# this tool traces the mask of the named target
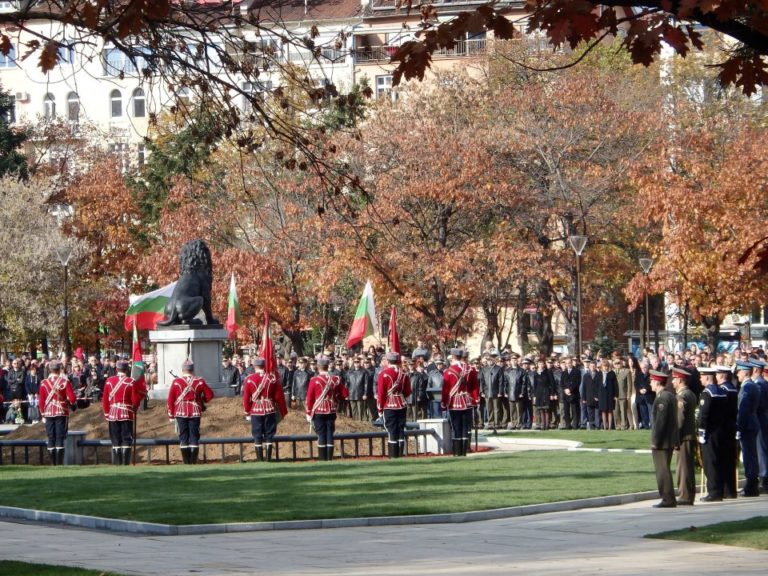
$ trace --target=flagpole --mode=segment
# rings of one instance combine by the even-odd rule
[[[136,466],[136,446],[137,426],[139,407],[137,406],[134,412],[133,427],[132,443],[131,458],[132,462],[132,466]],[[138,336],[136,324],[136,318],[134,318],[133,334],[135,339],[138,339]],[[133,364],[134,360],[133,355],[133,350],[132,348],[131,357],[131,373],[133,373]]]

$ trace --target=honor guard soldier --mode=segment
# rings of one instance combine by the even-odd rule
[[[455,348],[450,350],[451,364],[443,373],[442,406],[443,411],[447,410],[453,437],[452,447],[454,456],[466,456],[468,448],[474,408],[479,404],[479,387],[477,377],[477,372],[472,370],[463,360],[463,350]]]
[[[679,446],[679,429],[677,419],[677,402],[674,394],[666,387],[667,375],[662,372],[650,370],[652,390],[657,394],[652,409],[652,423],[651,446],[653,461],[655,469],[658,489],[662,501],[653,506],[657,508],[671,508],[677,506],[670,466],[673,451]]]
[[[174,379],[170,387],[167,402],[167,408],[169,419],[175,419],[177,425],[183,462],[187,464],[196,464],[198,460],[201,416],[206,407],[206,403],[213,399],[214,394],[203,378],[194,377],[194,363],[190,360],[186,360],[182,365],[182,376]]]
[[[672,374],[673,386],[676,392],[678,411],[677,415],[679,431],[679,447],[677,453],[677,483],[679,491],[678,505],[693,505],[696,491],[695,474],[696,423],[695,416],[697,401],[696,396],[689,388],[687,383],[691,373],[678,367],[672,367]]]
[[[136,412],[144,397],[147,393],[146,387],[129,377],[130,363],[121,359],[116,364],[116,375],[107,378],[102,397],[102,406],[105,418],[108,422],[110,438],[112,445],[112,465],[128,465],[131,461],[131,453],[133,442],[133,429]]]
[[[380,414],[383,414],[384,427],[388,434],[388,452],[389,458],[399,458],[404,454],[405,444],[405,431],[407,404],[405,398],[411,395],[411,388],[410,379],[406,372],[400,368],[401,358],[399,353],[391,352],[386,355],[388,366],[379,373],[377,380],[377,408]]]
[[[757,449],[757,440],[760,429],[758,415],[758,409],[760,401],[760,386],[751,379],[753,365],[747,361],[736,361],[736,375],[741,385],[738,395],[737,430],[741,447],[746,483],[740,495],[746,497],[759,496],[759,486],[758,482],[759,468]]]
[[[264,449],[266,446],[266,461],[272,461],[273,445],[273,440],[276,433],[278,420],[277,416],[278,412],[281,418],[287,414],[287,408],[283,389],[274,374],[265,373],[265,358],[257,357],[254,361],[255,372],[247,377],[243,386],[243,405],[246,418],[250,420],[257,461],[265,460],[265,453]]]
[[[723,500],[725,478],[728,473],[728,452],[726,445],[733,442],[733,438],[728,435],[727,425],[728,411],[726,391],[715,383],[716,368],[704,367],[699,369],[704,387],[699,400],[699,412],[698,441],[701,447],[702,459],[706,477],[707,495],[702,497],[700,501],[709,502],[717,502]]]
[[[50,372],[48,377],[42,381],[39,391],[39,404],[42,408],[42,415],[48,439],[47,446],[51,465],[63,465],[65,452],[64,443],[67,435],[68,425],[68,418],[70,411],[76,410],[76,398],[71,384],[68,378],[62,374],[62,363],[58,360],[54,360],[47,364]]]
[[[330,358],[323,356],[317,359],[317,366],[319,373],[310,380],[306,398],[306,419],[311,422],[318,437],[318,450],[319,460],[328,461],[333,459],[335,424],[339,403],[348,397],[348,392],[339,375],[329,374]]]

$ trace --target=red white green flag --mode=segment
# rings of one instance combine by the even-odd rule
[[[134,322],[133,329],[132,364],[131,373],[131,377],[136,383],[136,389],[139,395],[142,399],[147,393],[147,389],[145,381],[145,367],[141,351],[140,341],[138,335],[136,324]],[[137,407],[140,402],[140,398],[135,398],[134,403]]]
[[[346,346],[349,348],[362,341],[365,337],[378,334],[378,327],[374,301],[373,289],[370,280],[366,284],[347,338]]]
[[[140,296],[132,295],[129,296],[129,307],[125,315],[124,326],[126,330],[131,330],[132,325],[143,330],[154,330],[158,321],[165,318],[165,307],[171,296],[175,287],[176,281],[170,284],[152,292]]]
[[[234,273],[232,273],[228,299],[228,310],[227,314],[226,327],[228,331],[229,339],[233,339],[241,324],[241,315],[238,297],[236,287]]]

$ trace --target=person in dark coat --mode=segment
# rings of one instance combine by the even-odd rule
[[[727,445],[733,442],[733,438],[728,436],[728,406],[726,392],[715,383],[716,368],[703,367],[699,369],[704,387],[700,397],[699,406],[698,439],[701,449],[703,464],[706,477],[707,494],[700,499],[705,502],[715,502],[722,501],[724,493],[724,486],[729,467]]]
[[[615,372],[611,369],[611,365],[608,359],[601,360],[601,372],[597,375],[598,381],[598,406],[602,428],[607,431],[615,428],[614,421],[614,412],[618,395],[618,382]]]
[[[353,361],[352,369],[345,371],[345,381],[349,396],[348,400],[351,410],[351,415],[353,419],[360,421],[366,420],[367,411],[366,406],[369,372],[362,367],[362,359],[356,356]]]
[[[673,451],[679,446],[679,429],[677,419],[677,401],[674,393],[666,387],[667,376],[664,372],[650,371],[651,379],[651,385],[656,395],[652,410],[651,450],[656,475],[658,490],[662,501],[653,506],[657,508],[671,508],[677,506],[673,481],[670,468]]]
[[[586,428],[590,430],[597,426],[597,411],[599,407],[599,392],[600,376],[596,369],[596,365],[594,360],[588,360],[588,370],[583,374],[581,388],[580,392],[582,404],[587,407],[587,417]]]
[[[554,379],[550,371],[546,366],[545,358],[538,358],[536,370],[532,372],[533,390],[533,403],[537,424],[540,429],[545,430],[549,429],[550,419],[550,407],[552,399],[556,397],[556,389]]]
[[[410,420],[415,421],[426,418],[429,400],[427,390],[430,382],[429,377],[425,370],[425,366],[426,358],[419,356],[413,360],[414,370],[410,373],[411,387],[411,397],[408,405]]]
[[[308,358],[304,357],[299,362],[299,366],[294,373],[291,382],[292,386],[290,398],[295,407],[300,410],[304,410],[308,386],[310,381],[314,374],[309,368],[309,363]]]
[[[564,367],[562,371],[560,385],[561,413],[564,428],[569,430],[574,428],[578,430],[580,423],[580,409],[579,390],[582,376],[581,371],[574,363],[574,359],[570,357],[564,358]]]
[[[655,394],[652,389],[649,371],[650,367],[647,360],[643,360],[639,365],[640,369],[635,372],[635,379],[634,384],[636,396],[636,402],[638,414],[638,429],[650,429],[650,411],[655,399]]]
[[[752,364],[747,361],[736,361],[736,374],[741,386],[738,395],[737,430],[741,447],[746,483],[740,495],[746,497],[754,497],[759,496],[759,466],[757,450],[757,441],[760,428],[758,416],[758,409],[760,402],[760,386],[751,379]]]

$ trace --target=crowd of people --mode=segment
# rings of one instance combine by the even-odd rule
[[[693,460],[698,441],[707,479],[708,499],[715,500],[736,495],[735,478],[740,448],[747,482],[742,494],[749,497],[768,490],[768,382],[763,376],[767,356],[762,348],[715,354],[695,347],[663,358],[646,348],[639,359],[633,355],[585,353],[581,356],[520,354],[486,345],[481,355],[471,359],[465,349],[451,349],[447,359],[437,346],[428,347],[420,340],[409,356],[393,354],[372,346],[362,353],[328,350],[316,357],[287,356],[278,360],[277,377],[272,381],[264,376],[264,358],[234,355],[223,359],[222,376],[225,384],[244,397],[244,411],[252,423],[259,459],[270,459],[276,422],[261,418],[294,409],[305,412],[317,431],[329,431],[322,445],[326,457],[332,457],[333,422],[337,412],[361,421],[379,421],[390,432],[391,456],[402,456],[405,420],[448,417],[462,442],[469,426],[482,427],[488,431],[537,429],[652,430],[652,445],[663,506],[693,504]],[[38,423],[41,419],[41,385],[48,381],[53,367],[72,390],[73,407],[84,407],[97,400],[107,405],[104,396],[126,371],[128,363],[116,357],[75,357],[61,361],[20,356],[2,361],[0,381],[3,402],[2,419],[12,423]],[[679,498],[674,496],[668,464],[676,452]],[[271,390],[269,398],[278,399],[271,412],[263,410],[262,390]],[[324,415],[322,406],[331,387],[333,409]],[[150,388],[157,377],[152,363],[146,373]],[[196,436],[194,432],[188,461],[195,463]],[[170,403],[168,417],[178,417]],[[463,445],[454,445],[454,452],[462,453]],[[116,439],[116,445],[125,447],[127,442]],[[179,380],[180,393],[186,385]]]

